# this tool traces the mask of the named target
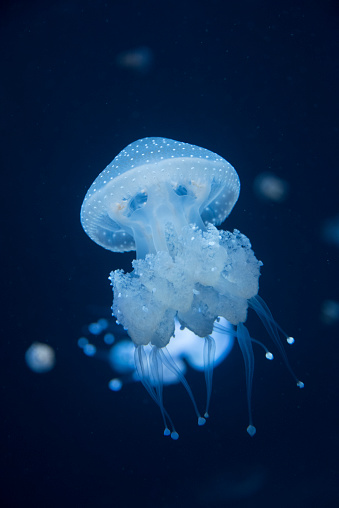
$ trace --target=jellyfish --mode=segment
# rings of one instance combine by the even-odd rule
[[[289,183],[285,180],[279,177],[272,173],[268,172],[262,172],[255,178],[253,186],[254,190],[258,197],[264,200],[273,202],[280,203],[284,202],[287,198],[289,191]]]
[[[49,345],[45,343],[38,342],[34,342],[27,350],[25,354],[25,358],[27,366],[34,372],[39,373],[44,373],[48,372],[54,368],[55,364],[55,352],[53,348]]]
[[[146,74],[152,67],[154,59],[154,54],[150,47],[143,46],[142,47],[138,47],[131,50],[124,51],[118,54],[116,58],[116,62],[118,66],[133,71],[137,72],[141,74]]]
[[[214,330],[224,331],[219,322],[222,317],[233,326],[234,336],[244,357],[249,422],[246,430],[251,437],[257,432],[253,422],[251,402],[254,365],[253,344],[263,348],[268,359],[274,356],[263,344],[252,337],[245,325],[248,309],[253,309],[261,320],[299,387],[305,386],[294,374],[281,341],[283,335],[289,344],[294,342],[275,321],[267,305],[258,294],[261,262],[256,258],[248,238],[237,230],[230,232],[217,228],[231,212],[239,196],[240,184],[238,175],[233,166],[220,156],[206,149],[186,143],[158,137],[137,140],[124,148],[99,175],[88,190],[81,207],[81,223],[88,236],[99,245],[113,252],[136,251],[136,258],[132,263],[133,270],[126,274],[121,268],[111,272],[109,277],[113,291],[112,313],[128,334],[134,345],[134,361],[139,378],[160,409],[164,425],[164,433],[177,440],[178,434],[163,401],[163,374],[165,368],[176,373],[192,401],[199,425],[204,425],[209,414],[215,351]],[[203,415],[199,412],[191,388],[168,350],[168,344],[181,339],[174,334],[176,322],[193,333],[196,341],[203,341],[203,354],[206,385],[206,405]]]

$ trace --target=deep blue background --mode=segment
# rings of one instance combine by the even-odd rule
[[[333,507],[338,505],[338,325],[325,326],[320,319],[322,301],[338,298],[338,250],[321,242],[323,221],[339,212],[338,189],[338,9],[334,1],[267,0],[221,1],[71,1],[11,1],[0,10],[1,81],[1,256],[2,260],[1,407],[1,506],[70,507],[188,506],[207,507]],[[163,437],[159,411],[140,385],[131,385],[118,394],[108,392],[109,367],[84,357],[76,345],[83,325],[91,320],[89,305],[110,307],[112,296],[107,278],[110,271],[119,267],[129,270],[133,255],[112,255],[89,240],[79,224],[79,210],[87,189],[99,172],[129,143],[144,136],[162,136],[203,146],[222,155],[236,167],[243,185],[240,198],[224,228],[237,228],[250,237],[257,256],[264,261],[259,291],[282,326],[298,339],[289,352],[290,361],[307,387],[298,391],[279,358],[272,365],[257,356],[253,401],[257,434],[252,440],[246,433],[247,415],[243,362],[238,348],[215,373],[211,417],[205,428],[198,428],[186,394],[180,386],[169,388],[164,396],[181,436],[177,443]],[[261,202],[253,193],[253,182],[257,174],[269,170],[289,181],[291,194],[283,204]],[[35,339],[52,344],[58,358],[55,369],[47,375],[33,374],[24,363],[24,352]],[[154,52],[154,65],[147,74],[117,67],[116,56],[122,51],[144,45]],[[204,390],[203,377],[191,372],[190,381],[202,405]],[[255,318],[248,319],[252,335],[264,338],[263,329]]]

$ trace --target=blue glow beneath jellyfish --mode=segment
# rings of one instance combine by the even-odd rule
[[[92,184],[85,197],[81,210],[81,223],[88,236],[99,245],[114,252],[137,251],[132,273],[125,273],[119,269],[111,272],[110,279],[114,294],[112,310],[117,322],[121,324],[134,344],[134,363],[138,377],[160,409],[165,428],[163,434],[178,438],[173,422],[163,403],[163,387],[168,371],[182,383],[192,401],[199,425],[203,425],[209,415],[213,369],[216,359],[216,334],[221,331],[225,342],[229,334],[220,323],[221,318],[227,320],[234,328],[231,334],[237,341],[244,357],[249,418],[248,433],[252,436],[257,432],[252,420],[251,397],[254,366],[253,343],[262,346],[268,359],[274,358],[264,345],[251,337],[245,325],[248,309],[253,309],[261,320],[300,388],[304,384],[296,378],[288,362],[280,335],[293,342],[276,323],[266,304],[258,295],[261,262],[256,258],[248,238],[237,230],[230,232],[216,229],[230,213],[239,196],[240,182],[236,171],[226,160],[211,151],[193,145],[163,138],[144,138],[131,144],[121,151]],[[202,344],[199,367],[204,369],[207,391],[206,407],[202,417],[197,407],[192,391],[184,376],[182,362],[193,362],[193,354],[172,356],[171,349],[180,350],[185,335],[179,333],[179,328],[186,329],[192,341]],[[91,347],[88,354],[95,354]]]
[[[118,327],[112,320],[102,318],[95,322],[85,326],[85,336],[78,338],[78,345],[86,356],[95,357],[108,363],[112,369],[115,377],[108,382],[109,388],[113,391],[119,391],[125,383],[133,381],[140,381],[137,371],[134,358],[135,347],[122,327]],[[188,366],[198,371],[204,371],[204,341],[187,329],[182,329],[177,320],[174,336],[167,347],[169,353],[176,364],[181,374],[185,374]],[[215,344],[214,368],[222,362],[230,352],[234,343],[234,329],[225,319],[221,318],[218,324],[218,328],[212,334]],[[180,382],[180,376],[164,366],[163,377],[163,384],[168,385]],[[148,346],[145,351],[149,355],[153,347]],[[115,330],[115,335],[108,331],[108,330]]]

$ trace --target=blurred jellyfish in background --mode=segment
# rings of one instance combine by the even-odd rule
[[[336,247],[339,247],[339,215],[338,215],[324,221],[322,228],[322,237],[325,242]]]
[[[268,172],[261,173],[255,178],[253,186],[255,192],[258,197],[264,200],[277,202],[280,203],[286,200],[289,192],[289,183],[281,178],[272,173]]]
[[[323,222],[321,232],[321,237],[324,242],[330,246],[337,248],[339,248],[339,215],[335,216],[327,219]],[[321,308],[320,315],[321,320],[325,325],[330,326],[339,323],[339,301],[330,298],[323,301]]]
[[[100,318],[99,320],[84,327],[84,335],[78,339],[78,345],[86,356],[93,357],[108,362],[115,375],[108,383],[108,387],[113,391],[119,391],[125,383],[141,381],[136,368],[134,356],[135,346],[121,326],[116,325],[113,319]],[[174,336],[176,340],[171,340],[167,349],[179,371],[172,371],[164,365],[163,374],[163,385],[168,385],[180,382],[188,366],[198,371],[204,371],[204,341],[187,329],[181,328],[180,324],[176,319]],[[213,331],[212,336],[215,342],[215,350],[214,367],[220,364],[228,355],[234,345],[234,328],[222,317],[218,323],[218,329]],[[152,349],[150,345],[146,349],[146,355],[150,355]],[[153,383],[151,377],[148,382]]]
[[[332,300],[328,299],[323,302],[321,309],[321,319],[325,325],[332,325],[339,322],[339,302],[337,301]]]
[[[259,492],[265,489],[269,480],[269,472],[266,467],[259,464],[252,465],[247,463],[242,463],[241,466],[234,464],[211,474],[197,486],[191,490],[195,493],[195,504],[197,507],[202,506],[214,507],[243,506],[244,500],[249,502],[244,506],[253,506],[253,497]]]
[[[27,350],[25,354],[25,360],[27,365],[33,372],[40,373],[45,373],[53,369],[55,365],[55,352],[53,348],[47,344],[38,342],[34,342]]]
[[[252,420],[251,396],[254,367],[253,345],[257,344],[263,348],[269,360],[274,357],[263,344],[252,338],[245,324],[249,307],[253,309],[264,325],[299,388],[305,385],[294,375],[280,338],[281,334],[291,345],[295,340],[287,336],[274,319],[267,305],[258,294],[261,262],[256,258],[248,238],[237,230],[232,232],[216,229],[231,212],[239,196],[240,184],[238,175],[232,165],[217,154],[195,145],[164,138],[157,137],[137,140],[121,151],[92,184],[86,195],[81,208],[81,223],[88,236],[99,245],[113,252],[136,250],[136,260],[132,261],[133,270],[130,274],[118,269],[110,273],[110,279],[114,294],[112,312],[134,343],[134,360],[138,377],[160,409],[164,425],[164,435],[177,439],[178,435],[163,402],[163,384],[168,370],[181,381],[191,400],[199,426],[204,425],[209,414],[213,370],[216,356],[216,334],[220,331],[224,342],[230,333],[220,321],[222,317],[235,327],[233,334],[241,350],[245,365],[249,421],[247,432],[251,437],[257,432]],[[203,417],[199,412],[192,392],[182,372],[181,362],[183,358],[190,364],[193,360],[192,348],[186,349],[179,343],[184,342],[188,333],[202,353],[198,353],[205,375],[207,394]],[[179,334],[180,329],[187,329],[187,334]]]
[[[154,59],[154,55],[152,50],[149,47],[143,46],[130,50],[124,51],[118,54],[116,58],[116,62],[118,66],[123,68],[143,74],[148,72],[151,68],[153,64]]]

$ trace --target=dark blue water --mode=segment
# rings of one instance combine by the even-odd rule
[[[160,508],[195,506],[200,507],[336,507],[338,502],[338,320],[326,321],[321,311],[325,300],[339,301],[338,246],[323,242],[323,222],[338,215],[338,8],[334,1],[176,1],[70,1],[8,2],[0,8],[1,68],[1,241],[2,276],[1,391],[2,399],[0,501],[4,507],[127,507],[139,505]],[[108,280],[109,271],[120,268],[130,271],[133,254],[111,254],[90,241],[80,226],[79,215],[84,195],[94,179],[125,145],[145,136],[162,136],[208,148],[230,161],[239,174],[242,187],[239,200],[223,228],[237,228],[250,238],[257,257],[264,262],[259,291],[284,329],[296,337],[296,344],[288,350],[291,363],[306,387],[299,391],[278,356],[273,364],[257,356],[253,400],[257,436],[251,438],[246,434],[247,414],[243,360],[237,348],[215,372],[211,416],[205,427],[199,429],[183,388],[177,386],[166,389],[166,405],[174,416],[181,438],[176,442],[162,436],[161,414],[140,384],[131,384],[115,395],[106,388],[111,375],[109,366],[84,356],[76,345],[83,326],[111,306],[112,295]],[[35,341],[48,342],[56,351],[56,366],[50,373],[39,375],[29,370],[24,359],[25,350]],[[259,199],[252,186],[257,175],[268,170],[289,183],[289,192],[282,202]],[[205,396],[203,376],[191,371],[188,377],[201,406]],[[258,320],[249,318],[252,335],[260,339],[265,333]],[[141,54],[129,56],[123,52],[143,47]]]

